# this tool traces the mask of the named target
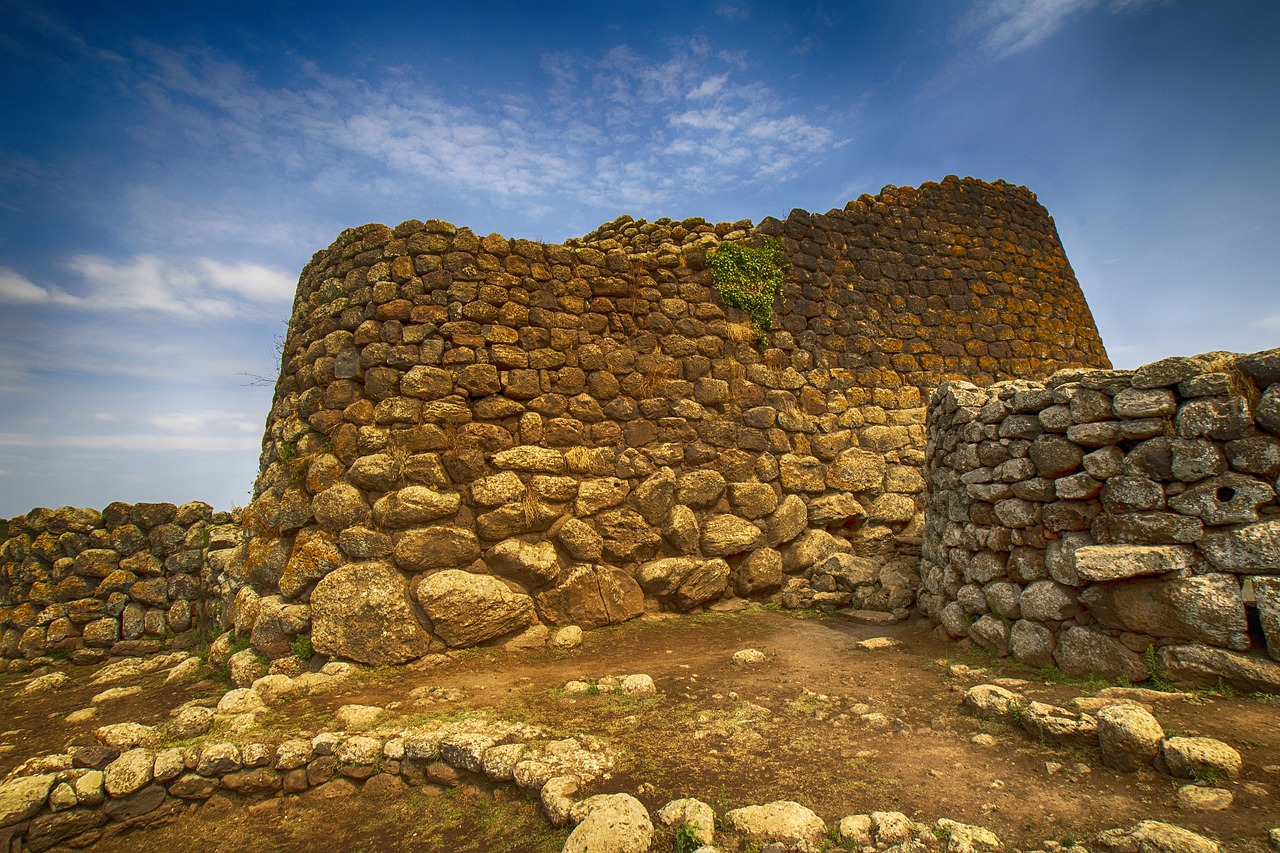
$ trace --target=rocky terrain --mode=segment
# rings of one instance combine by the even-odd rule
[[[364,668],[313,658],[292,674],[226,671],[230,643],[84,667],[55,662],[1,678],[0,701],[7,724],[0,756],[0,837],[14,849],[135,849],[143,843],[179,850],[284,849],[617,850],[816,850],[1265,851],[1271,849],[1280,777],[1280,737],[1274,729],[1276,699],[1228,692],[1165,692],[1078,680],[939,641],[919,621],[872,627],[849,619],[755,608],[736,613],[640,620],[582,635],[564,628],[539,648],[491,647],[427,657],[403,667]]]

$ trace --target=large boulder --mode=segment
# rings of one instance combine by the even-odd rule
[[[847,540],[835,536],[825,530],[809,529],[804,532],[782,551],[783,563],[783,571],[789,574],[802,572],[825,560],[835,553],[852,553],[852,547]]]
[[[362,491],[349,483],[337,483],[319,494],[313,499],[312,510],[318,524],[326,530],[337,531],[362,523],[368,518],[370,509]]]
[[[767,521],[767,537],[769,545],[776,546],[789,542],[806,530],[808,523],[807,507],[803,499],[796,495],[788,495],[779,504],[776,510],[769,515]]]
[[[790,801],[778,801],[769,804],[739,808],[727,812],[724,817],[725,823],[742,837],[749,840],[775,841],[790,845],[797,845],[805,842],[816,845],[822,843],[826,833],[825,824],[812,810],[798,803]]]
[[[1038,580],[1028,585],[1019,597],[1019,608],[1024,619],[1030,619],[1042,622],[1052,622],[1070,620],[1081,611],[1077,593],[1074,589],[1066,585],[1049,580]]]
[[[1234,575],[1215,573],[1170,580],[1146,579],[1089,586],[1079,598],[1103,626],[1157,637],[1188,640],[1247,651],[1250,643],[1240,582]]]
[[[312,645],[317,653],[373,665],[399,664],[426,654],[430,645],[430,637],[414,614],[408,593],[408,583],[400,573],[386,563],[370,562],[349,565],[331,572],[317,584],[311,595]]]
[[[693,570],[684,577],[669,599],[680,611],[686,611],[698,605],[720,598],[725,592],[728,586],[730,574],[730,567],[724,559],[699,560]]]
[[[1174,737],[1162,742],[1161,754],[1169,774],[1177,778],[1193,778],[1211,781],[1222,781],[1239,778],[1242,767],[1242,759],[1238,751],[1222,741],[1205,737]]]
[[[1074,552],[1075,568],[1079,577],[1086,582],[1110,581],[1145,575],[1158,575],[1186,569],[1193,569],[1202,564],[1194,547],[1174,545],[1093,545],[1079,548]]]
[[[1019,662],[1033,666],[1042,667],[1052,664],[1056,640],[1054,633],[1039,623],[1026,619],[1021,619],[1013,623],[1010,630],[1009,641],[1010,651]]]
[[[672,469],[664,467],[644,481],[631,493],[630,501],[645,520],[654,525],[661,523],[673,507],[676,479]]]
[[[843,492],[855,492],[878,491],[883,484],[887,468],[884,454],[858,449],[849,449],[840,453],[828,467],[826,473],[826,483],[831,489]]]
[[[781,555],[775,548],[763,547],[753,552],[741,561],[734,575],[734,583],[737,594],[744,597],[761,593],[781,587],[783,576]]]
[[[1177,681],[1190,684],[1213,685],[1220,679],[1238,689],[1253,692],[1280,693],[1280,663],[1260,657],[1199,644],[1184,644],[1162,647],[1157,654],[1158,665]]]
[[[1220,847],[1218,843],[1191,831],[1173,825],[1151,820],[1144,820],[1127,829],[1111,829],[1099,834],[1098,841],[1102,848],[1113,853],[1219,853]]]
[[[485,565],[494,573],[511,579],[529,589],[536,588],[554,579],[560,572],[560,563],[554,546],[550,541],[527,542],[517,539],[509,539],[501,542],[486,552],[484,556]]]
[[[1251,524],[1225,531],[1208,533],[1196,544],[1211,563],[1222,571],[1249,574],[1280,574],[1280,519]]]
[[[37,813],[45,804],[47,798],[58,778],[53,775],[38,775],[11,779],[0,784],[0,828],[10,826],[28,818]]]
[[[538,594],[535,598],[538,613],[544,621],[557,625],[577,625],[584,628],[592,628],[625,621],[641,614],[644,609],[644,594],[639,584],[623,570],[607,566],[596,565],[576,567],[558,586]]]
[[[394,556],[396,564],[407,571],[428,571],[438,569],[448,569],[465,568],[482,555],[476,534],[468,529],[444,525],[410,530],[401,535],[396,542]]]
[[[1150,712],[1135,705],[1117,704],[1102,708],[1097,715],[1097,732],[1104,764],[1118,770],[1131,771],[1150,766],[1159,752],[1164,736],[1164,729]]]
[[[1145,681],[1149,675],[1143,659],[1115,639],[1099,632],[1076,626],[1067,629],[1058,637],[1054,658],[1062,670],[1075,677],[1085,678],[1095,674],[1108,679],[1124,678],[1132,682]]]
[[[467,647],[524,628],[533,621],[533,602],[529,596],[515,593],[503,582],[493,577],[456,570],[446,570],[429,576],[418,585],[417,592],[418,600],[432,621],[436,633],[451,647]]]
[[[420,485],[410,485],[398,491],[389,493],[373,505],[373,518],[376,524],[386,529],[400,529],[425,525],[438,520],[455,516],[461,504],[461,497],[456,493],[442,493]]]
[[[137,748],[126,752],[107,766],[104,771],[104,785],[107,795],[114,798],[124,797],[140,790],[152,782],[155,754],[152,750]]]
[[[346,562],[342,552],[335,542],[336,536],[328,531],[307,529],[298,534],[286,565],[278,581],[278,587],[285,598],[293,598],[303,591],[310,583],[323,577]]]
[[[704,555],[710,557],[721,557],[750,551],[761,540],[762,532],[754,523],[730,514],[709,516],[702,524],[701,549]]]
[[[603,552],[605,557],[620,564],[648,559],[656,554],[661,538],[638,512],[630,509],[607,510],[594,518],[603,540]]]
[[[627,794],[611,794],[591,798],[583,803],[590,804],[590,810],[569,836],[563,848],[563,853],[647,853],[652,843],[654,829],[647,811],[639,801]]]

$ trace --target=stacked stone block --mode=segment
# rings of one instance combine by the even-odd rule
[[[1134,370],[1063,370],[1043,382],[1009,381],[982,388],[963,382],[946,382],[930,398],[926,520],[919,606],[940,620],[945,632],[1034,665],[1056,664],[1071,674],[1146,679],[1153,667],[1212,680],[1216,675],[1252,687],[1280,687],[1280,667],[1244,653],[1254,649],[1280,661],[1280,508],[1276,501],[1280,453],[1280,349],[1248,356],[1219,353],[1165,359]]]
[[[924,420],[921,392],[948,374],[986,380],[1108,362],[1048,215],[1025,189],[951,178],[916,190],[892,188],[821,216],[795,211],[784,221],[722,223],[618,220],[581,239],[556,246],[475,233],[437,220],[351,229],[311,260],[300,281],[243,544],[232,562],[228,601],[238,629],[251,634],[260,608],[310,607],[312,645],[323,654],[377,663],[405,661],[444,646],[461,647],[519,631],[539,622],[597,627],[658,609],[688,612],[740,596],[779,596],[784,605],[900,610],[914,598],[922,516]],[[704,267],[705,255],[723,240],[750,241],[776,236],[791,266],[766,347],[758,349],[747,318],[722,304]]]
[[[97,663],[112,655],[157,652],[168,638],[192,630],[199,623],[216,621],[209,607],[211,582],[215,585],[240,538],[239,520],[226,512],[214,513],[208,504],[193,502],[177,506],[165,503],[111,504],[101,511],[81,508],[38,509],[8,521],[8,536],[0,546],[0,660],[7,670],[44,657],[66,657],[77,663]]]

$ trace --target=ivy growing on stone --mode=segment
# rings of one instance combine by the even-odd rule
[[[782,288],[788,263],[776,238],[765,238],[757,248],[731,243],[722,243],[707,256],[706,264],[711,273],[713,285],[726,305],[737,308],[748,314],[759,346],[763,350],[767,343],[767,332],[772,326],[774,318],[774,302]]]

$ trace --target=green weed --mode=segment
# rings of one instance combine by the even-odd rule
[[[293,655],[304,661],[309,661],[312,657],[314,653],[309,633],[301,633],[294,637],[289,646]]]
[[[758,249],[731,243],[722,243],[706,257],[706,265],[711,274],[713,285],[726,305],[743,310],[750,317],[759,348],[763,350],[767,344],[767,331],[772,327],[774,319],[774,303],[782,289],[788,264],[777,239],[765,238]]]
[[[1168,673],[1160,666],[1156,658],[1156,651],[1154,645],[1149,645],[1143,653],[1142,657],[1148,671],[1148,685],[1153,689],[1165,692],[1173,692],[1174,687]]]
[[[702,828],[697,822],[686,822],[677,827],[674,838],[674,853],[692,853],[702,846],[698,836]]]

